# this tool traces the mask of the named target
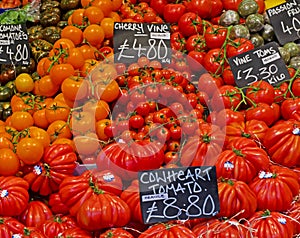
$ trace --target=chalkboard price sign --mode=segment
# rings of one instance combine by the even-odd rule
[[[236,85],[239,87],[244,87],[250,85],[255,82],[261,80],[267,81],[272,85],[276,85],[280,84],[284,80],[290,79],[290,76],[284,61],[281,56],[278,47],[278,43],[272,42],[263,46],[256,48],[252,50],[238,55],[233,57],[229,58],[229,63],[231,67],[235,80]]]
[[[272,8],[267,9],[267,14],[274,29],[275,34],[280,44],[283,45],[288,42],[291,42],[300,39],[300,0],[291,0],[279,5]]]
[[[22,24],[0,24],[0,63],[3,64],[28,65],[30,64],[30,51],[27,31],[25,22]]]
[[[145,224],[149,224],[159,222],[164,222],[172,220],[185,220],[199,218],[209,218],[216,215],[219,211],[220,207],[218,194],[216,174],[216,170],[214,166],[202,166],[200,167],[190,167],[174,168],[143,171],[139,172],[139,181],[140,197],[143,220]]]
[[[170,25],[165,23],[160,24],[156,23],[141,23],[119,22],[114,22],[114,35],[113,39],[114,49],[114,59],[116,63],[130,63],[137,62],[138,58],[144,56],[151,60],[157,60],[164,64],[172,62],[171,61],[170,30]]]

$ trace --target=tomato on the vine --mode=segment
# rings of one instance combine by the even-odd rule
[[[204,35],[206,46],[211,49],[217,48],[221,48],[225,41],[227,36],[227,29],[228,28],[217,25],[210,25],[206,30]]]
[[[248,51],[254,49],[254,44],[249,39],[245,38],[235,38],[232,43],[227,44],[226,49],[226,56],[229,58],[237,55]]]
[[[186,12],[180,17],[178,23],[179,31],[186,37],[188,37],[195,34],[201,34],[203,30],[203,25],[201,17],[195,13],[191,12]]]

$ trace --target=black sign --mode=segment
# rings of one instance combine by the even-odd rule
[[[152,170],[139,172],[139,183],[141,207],[143,216],[143,220],[145,224],[149,224],[159,222],[163,222],[171,220],[187,220],[201,217],[205,218],[209,218],[216,215],[219,211],[220,206],[219,201],[216,174],[216,170],[214,166],[204,166],[200,167],[188,167]]]
[[[278,43],[272,42],[263,46],[256,48],[252,50],[238,55],[233,57],[229,58],[229,63],[231,67],[235,80],[235,82],[238,87],[242,87],[247,86],[257,81],[262,80],[269,82],[272,85],[276,85],[280,83],[284,80],[290,79],[290,76],[284,61],[282,58],[278,49]]]
[[[150,60],[157,60],[164,64],[165,63],[170,63],[171,61],[170,31],[170,25],[165,23],[160,24],[156,23],[142,23],[120,22],[114,22],[114,35],[113,39],[114,49],[115,54],[114,57],[115,63],[130,63],[137,62],[138,58],[145,56]]]
[[[0,64],[6,64],[25,65],[25,66],[30,64],[30,51],[27,31],[25,22],[24,24],[0,24]]]
[[[267,9],[267,14],[274,29],[275,34],[280,44],[283,45],[288,42],[291,42],[300,39],[300,0],[291,0],[284,3],[269,9]]]

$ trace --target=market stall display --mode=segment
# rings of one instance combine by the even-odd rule
[[[1,62],[0,91],[0,237],[24,237],[46,238],[88,237],[92,238],[115,237],[229,237],[292,238],[300,235],[300,212],[299,208],[300,174],[300,78],[299,74],[300,50],[299,44],[300,18],[299,0],[292,0],[267,8],[264,0],[186,0],[182,1],[162,0],[44,0],[14,3],[13,9],[6,8],[0,15],[0,58]]]

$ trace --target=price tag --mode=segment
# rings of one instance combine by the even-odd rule
[[[239,87],[244,87],[250,85],[255,82],[261,80],[267,81],[272,85],[279,85],[282,81],[290,79],[290,76],[284,61],[281,56],[278,47],[278,43],[272,42],[265,45],[247,52],[238,55],[233,57],[229,58],[229,63],[231,67],[235,80],[236,85]]]
[[[217,184],[216,171],[215,166],[203,166],[199,167],[190,167],[174,168],[143,171],[139,172],[139,178],[140,200],[144,224],[149,224],[159,222],[165,222],[171,220],[184,220],[193,219],[201,217],[205,218],[209,218],[216,215],[220,209]]]
[[[113,39],[114,45],[114,59],[116,63],[125,63],[129,64],[137,61],[139,57],[146,56],[150,60],[158,60],[163,64],[172,62],[171,61],[170,30],[170,25],[165,23],[160,24],[156,23],[140,23],[118,22],[114,22],[114,35]]]
[[[274,29],[275,34],[280,44],[283,45],[288,42],[291,42],[300,39],[300,0],[291,0],[284,3],[266,10],[268,16],[270,20],[270,22]]]
[[[27,31],[25,22],[22,24],[0,24],[0,63],[3,64],[28,65],[30,64],[30,51]]]
[[[283,3],[285,3],[285,0],[265,0],[265,5],[266,9],[268,9]]]

